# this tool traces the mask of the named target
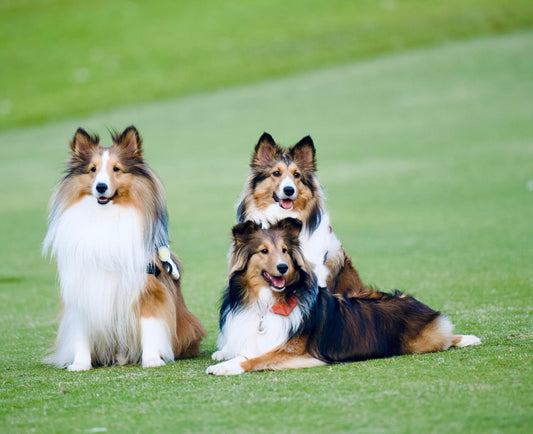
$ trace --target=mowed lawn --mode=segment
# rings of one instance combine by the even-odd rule
[[[148,104],[42,126],[0,133],[0,326],[0,432],[442,432],[529,432],[533,422],[532,328],[533,196],[533,32],[526,31],[415,50],[275,80],[165,102]],[[458,332],[477,334],[484,345],[434,354],[401,357],[296,371],[255,373],[219,379],[205,374],[216,339],[218,301],[225,282],[230,230],[234,219],[234,206],[247,174],[250,154],[262,131],[269,131],[281,144],[290,145],[309,133],[317,145],[319,170],[334,228],[367,283],[386,289],[401,288],[450,316]],[[134,366],[98,369],[83,373],[71,373],[43,365],[41,360],[52,346],[57,325],[58,293],[54,265],[41,258],[40,246],[46,230],[46,206],[52,187],[59,178],[67,153],[69,140],[79,125],[102,135],[104,145],[110,143],[106,128],[120,129],[134,122],[144,137],[147,158],[167,188],[172,244],[184,262],[183,290],[188,305],[208,328],[201,357],[147,370]]]
[[[362,58],[443,41],[510,31],[533,26],[533,3],[529,0],[448,0],[444,2],[412,0],[305,0],[255,0],[251,2],[236,0],[175,1],[171,0],[132,1],[128,0],[0,0],[0,129],[46,122],[72,116],[86,115],[98,110],[177,97],[243,83],[253,83],[263,79],[351,61]]]

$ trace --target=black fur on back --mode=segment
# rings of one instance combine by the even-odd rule
[[[359,297],[349,298],[345,296],[333,295],[325,288],[321,288],[315,303],[311,317],[312,324],[307,346],[309,353],[315,357],[329,363],[356,361],[404,354],[407,341],[416,337],[421,330],[440,314],[412,297],[397,291],[392,294],[376,291],[372,292],[368,297]]]

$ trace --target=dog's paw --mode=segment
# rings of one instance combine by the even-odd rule
[[[151,368],[164,366],[166,364],[164,360],[163,360],[159,357],[151,357],[149,358],[143,358],[142,361],[142,367],[145,368]]]
[[[91,363],[87,363],[75,362],[67,366],[67,371],[74,372],[82,371],[86,371],[91,369]]]
[[[457,344],[456,343],[456,347],[460,348],[468,346],[473,346],[480,345],[481,341],[477,336],[473,335],[462,335],[461,341]]]
[[[220,376],[225,375],[237,375],[241,374],[245,372],[241,365],[246,359],[244,356],[240,356],[233,359],[224,362],[209,366],[206,371],[207,374]]]
[[[213,361],[222,361],[227,359],[225,353],[221,350],[214,352],[211,357]]]

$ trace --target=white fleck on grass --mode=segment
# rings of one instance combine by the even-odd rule
[[[74,82],[79,83],[83,83],[87,82],[90,76],[90,72],[88,68],[84,67],[75,70],[73,74]]]

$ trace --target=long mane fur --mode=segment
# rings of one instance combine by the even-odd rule
[[[135,180],[129,193],[132,203],[142,215],[142,219],[144,226],[144,241],[146,253],[152,255],[157,247],[167,245],[169,241],[168,226],[168,214],[164,187],[159,179],[146,163],[141,148],[142,140],[137,131],[134,127],[128,127],[123,133],[113,132],[111,134],[113,145],[127,172],[135,176]],[[87,191],[80,191],[75,181],[76,177],[86,172],[87,165],[94,154],[110,148],[104,148],[99,145],[99,135],[90,135],[80,129],[77,134],[83,131],[91,145],[91,153],[80,153],[75,150],[75,137],[71,143],[72,152],[63,177],[56,187],[52,196],[49,207],[49,229],[43,244],[43,254],[48,251],[54,239],[58,220],[67,208],[72,205],[85,194],[91,193]],[[128,134],[134,134],[140,151],[128,153],[117,146],[127,139]]]
[[[315,358],[328,363],[335,363],[387,357],[406,353],[409,341],[417,336],[424,327],[440,315],[440,314],[412,297],[398,291],[391,293],[372,291],[360,297],[349,297],[345,295],[333,294],[326,288],[319,288],[314,274],[301,252],[298,241],[285,238],[289,251],[300,277],[294,284],[286,288],[284,295],[287,298],[294,294],[302,311],[302,318],[300,324],[292,330],[287,340],[296,337],[306,337],[306,351]],[[266,231],[261,225],[253,222],[246,222],[248,229],[247,238],[234,243],[232,254],[235,258],[229,280],[229,284],[223,296],[220,312],[220,330],[224,327],[228,315],[246,307],[248,290],[244,276],[248,260],[253,252],[253,238],[259,236]],[[288,218],[270,227],[269,231],[279,231],[286,220],[295,220]]]
[[[88,330],[91,347],[93,365],[106,365],[118,363],[139,363],[141,351],[139,335],[140,298],[145,290],[147,280],[146,265],[155,259],[157,247],[168,244],[168,221],[164,189],[158,178],[146,164],[143,156],[140,137],[135,127],[129,127],[122,134],[112,133],[113,145],[109,148],[100,147],[98,136],[88,134],[82,128],[77,131],[71,143],[71,155],[64,175],[56,187],[50,203],[49,228],[43,243],[43,254],[49,252],[57,259],[59,279],[61,284],[62,318],[58,333],[56,353],[47,360],[57,366],[65,366],[72,362],[73,347],[80,338],[72,334],[72,325],[82,322]],[[124,173],[131,174],[130,181],[123,191],[118,191],[113,203],[102,208],[91,195],[91,186],[85,181],[92,158],[106,151],[114,152],[119,160]],[[172,284],[167,286],[174,295],[180,290]]]
[[[280,147],[268,133],[264,133],[255,147],[250,166],[251,170],[248,176],[236,209],[236,222],[243,222],[249,220],[258,220],[253,216],[255,210],[254,191],[259,183],[269,177],[272,169],[278,162],[284,162],[287,166],[292,162],[297,163],[301,171],[302,183],[309,188],[312,194],[312,198],[304,211],[306,219],[303,215],[297,216],[304,224],[304,229],[310,235],[320,224],[325,210],[324,193],[316,175],[316,162],[313,155],[311,162],[303,162],[298,159],[298,149],[304,145],[314,146],[312,140],[308,135],[295,145],[288,148]],[[269,148],[267,154],[261,155],[262,148],[266,144]]]
[[[251,220],[234,227],[234,237],[237,226],[242,233],[248,233],[242,242],[235,240],[232,247],[231,260],[233,265],[230,273],[228,285],[222,296],[220,311],[219,328],[223,328],[230,313],[235,313],[249,306],[248,288],[245,276],[248,262],[254,251],[253,233],[256,233],[262,229],[262,225]],[[283,293],[284,298],[296,297],[303,316],[306,320],[297,328],[292,329],[290,337],[301,332],[300,327],[306,323],[318,292],[318,285],[314,273],[310,270],[301,250],[297,238],[286,235],[287,247],[290,255],[295,265],[298,269],[298,279],[286,287]],[[269,229],[263,229],[267,231],[283,231],[287,221],[297,221],[290,218],[271,225]],[[297,223],[300,228],[301,223]]]

